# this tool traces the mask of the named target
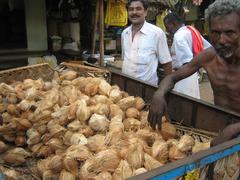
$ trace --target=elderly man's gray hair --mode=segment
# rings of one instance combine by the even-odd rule
[[[233,12],[235,12],[239,14],[240,17],[240,0],[216,0],[215,2],[211,4],[205,12],[205,17],[208,22],[209,22],[211,17],[221,16],[229,14]]]

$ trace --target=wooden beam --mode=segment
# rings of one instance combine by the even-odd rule
[[[100,21],[99,25],[100,23],[99,27],[100,26],[99,30],[100,28],[100,66],[103,66],[104,64],[104,0],[98,0],[101,2],[99,3],[100,9]]]
[[[96,3],[95,16],[94,23],[94,27],[92,33],[92,38],[91,51],[91,55],[93,55],[95,51],[96,43],[96,35],[99,19],[99,0],[97,0]]]

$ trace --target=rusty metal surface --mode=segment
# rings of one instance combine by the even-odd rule
[[[240,114],[222,108],[208,103],[201,100],[195,99],[173,91],[169,93],[168,102],[168,112],[172,120],[180,122],[184,125],[189,127],[193,127],[198,129],[202,129],[208,131],[218,132],[222,129],[228,124],[240,121]],[[156,90],[157,90],[157,86],[153,86],[142,81],[140,81],[131,77],[115,71],[111,71],[111,84],[116,84],[123,90],[127,92],[131,95],[138,96],[142,97],[146,103],[150,103],[153,95]]]

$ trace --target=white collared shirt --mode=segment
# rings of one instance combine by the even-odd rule
[[[183,26],[176,31],[174,35],[173,42],[171,49],[172,63],[173,68],[179,68],[184,64],[190,62],[193,58],[193,48],[192,35],[190,30],[185,26]],[[205,49],[211,47],[211,44],[202,37],[203,38],[204,48]]]
[[[172,47],[171,46],[172,64],[173,68],[179,68],[184,64],[190,62],[193,58],[193,48],[192,35],[190,30],[185,26],[184,26],[180,28],[175,32]],[[181,93],[195,98],[200,99],[200,93],[198,79],[198,73],[196,72],[190,76],[180,81],[175,84],[174,90]],[[203,38],[204,48],[205,49],[212,46],[211,45],[211,44],[202,37]]]
[[[142,80],[154,85],[157,85],[158,81],[157,72],[158,61],[163,64],[170,62],[171,58],[169,50],[167,45],[167,41],[165,33],[158,27],[149,23],[145,22],[142,28],[135,35],[132,41],[132,26],[130,26],[124,30],[121,37],[122,45],[122,58],[124,59],[123,63],[122,72],[126,74]]]

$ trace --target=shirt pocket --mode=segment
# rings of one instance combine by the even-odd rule
[[[147,65],[153,60],[156,58],[156,54],[154,48],[155,47],[150,46],[146,46],[148,47],[143,47],[138,49],[138,60],[139,58],[138,64]]]

